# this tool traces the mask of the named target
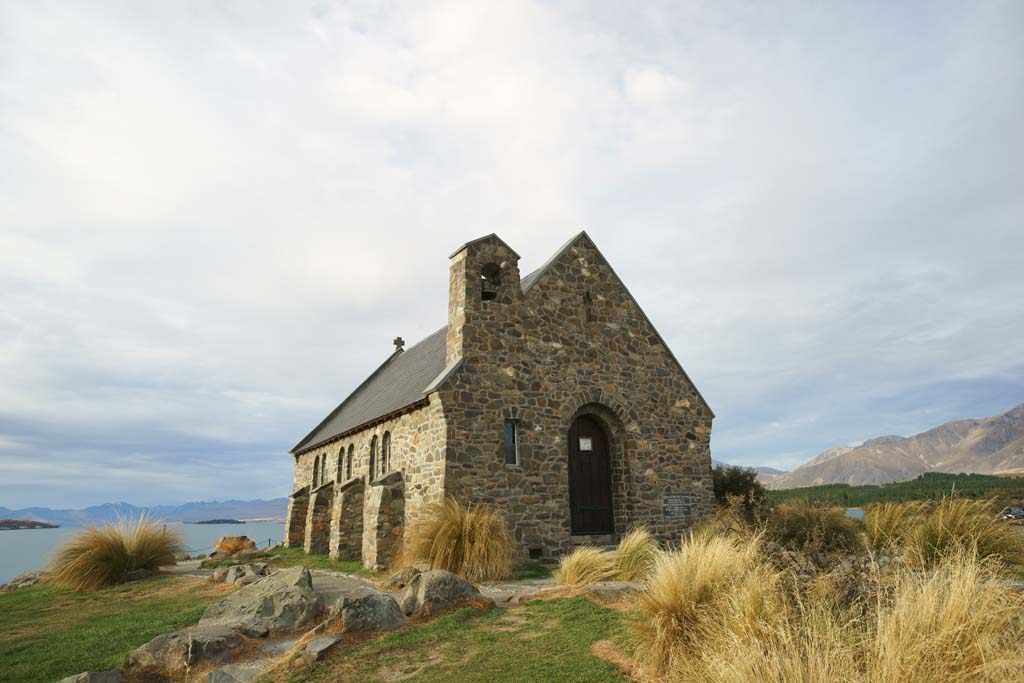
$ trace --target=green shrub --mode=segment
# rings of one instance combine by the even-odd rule
[[[766,532],[768,538],[789,549],[810,553],[857,552],[863,548],[860,529],[856,521],[846,515],[844,509],[819,506],[808,502],[789,502],[780,504],[771,511],[766,521]]]
[[[175,564],[175,556],[184,550],[184,539],[178,529],[170,529],[143,516],[136,520],[120,519],[115,523],[86,527],[71,537],[56,550],[48,568],[48,581],[57,586],[76,591],[95,589],[123,582],[129,572],[139,570],[156,571],[159,567]]]

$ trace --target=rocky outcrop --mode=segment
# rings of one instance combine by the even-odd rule
[[[307,661],[319,661],[327,652],[341,641],[342,637],[338,635],[328,635],[314,638],[310,640],[305,649],[304,654]]]
[[[331,608],[328,621],[342,625],[346,632],[373,632],[395,630],[409,624],[408,620],[396,601],[392,596],[372,588],[367,587],[352,590],[342,595]]]
[[[433,570],[415,575],[402,594],[400,604],[403,613],[408,616],[435,614],[460,602],[481,598],[480,592],[473,584],[445,570]]]
[[[236,629],[249,636],[261,637],[273,631],[295,630],[319,617],[323,610],[322,600],[312,589],[312,577],[305,567],[294,567],[276,572],[240,589],[208,607],[199,622],[200,626],[209,625],[220,625]]]
[[[81,673],[61,679],[58,683],[124,683],[124,678],[120,670],[116,669],[112,669],[104,672],[85,672]]]
[[[251,564],[233,565],[215,569],[211,576],[211,580],[217,583],[223,582],[233,585],[245,586],[255,582],[261,578],[269,574],[269,566],[265,563],[255,563]]]
[[[207,683],[250,683],[257,680],[269,667],[269,663],[265,660],[254,661],[241,664],[230,664],[209,672],[206,679]]]
[[[421,571],[415,567],[407,566],[392,574],[383,585],[384,590],[391,591],[397,591],[405,588]]]
[[[221,625],[201,625],[159,636],[130,653],[128,659],[129,666],[133,668],[150,667],[173,671],[192,666],[201,662],[212,662],[217,663],[226,661],[231,650],[241,643],[241,636],[234,629]]]

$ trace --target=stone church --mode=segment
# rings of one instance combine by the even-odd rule
[[[339,559],[360,559],[369,568],[386,568],[402,547],[404,531],[417,523],[428,506],[450,495],[466,503],[482,502],[503,510],[521,558],[555,557],[579,543],[609,544],[634,526],[644,525],[661,539],[678,541],[681,533],[714,508],[709,444],[713,413],[675,356],[586,232],[574,237],[537,270],[521,278],[518,254],[494,233],[462,245],[450,256],[448,324],[406,350],[400,337],[392,354],[290,451],[295,465],[286,529],[286,544]]]

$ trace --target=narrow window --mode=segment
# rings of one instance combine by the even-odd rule
[[[354,445],[349,445],[348,450],[346,465],[346,481],[352,478],[353,465],[354,453]]]
[[[501,270],[497,263],[489,263],[484,265],[481,271],[481,299],[484,301],[491,301],[497,299],[499,290],[501,283]]]
[[[338,452],[337,459],[337,464],[336,466],[337,470],[335,480],[338,484],[345,480],[344,474],[345,450],[343,445]]]
[[[585,318],[586,322],[594,322],[594,306],[591,294],[589,290],[584,292],[583,298],[585,313]]]
[[[369,477],[371,481],[376,478],[377,442],[377,437],[375,434],[371,440],[370,446],[369,465]]]
[[[520,466],[518,444],[518,421],[514,420],[506,420],[504,424],[504,432],[505,462],[507,466]]]
[[[391,465],[391,437],[390,432],[385,432],[382,439],[381,454],[381,474],[386,474],[390,471]]]
[[[313,467],[313,471],[311,484],[314,489],[318,486],[319,468],[320,458],[318,454],[314,459]]]

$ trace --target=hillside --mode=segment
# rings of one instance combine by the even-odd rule
[[[136,518],[143,514],[169,522],[194,522],[216,518],[249,519],[284,519],[287,508],[287,498],[269,500],[192,502],[179,505],[165,505],[141,507],[122,502],[105,504],[79,509],[55,509],[44,507],[34,507],[13,510],[0,506],[0,517],[32,520],[65,526],[78,526],[113,521],[119,518]]]
[[[1024,472],[1024,403],[1002,414],[982,419],[971,419],[949,422],[911,437],[887,436],[871,439],[856,447],[838,446],[824,452],[789,473],[778,475],[761,474],[760,478],[769,489],[790,488],[842,483],[850,485],[879,484],[912,479],[927,472],[999,474]]]

